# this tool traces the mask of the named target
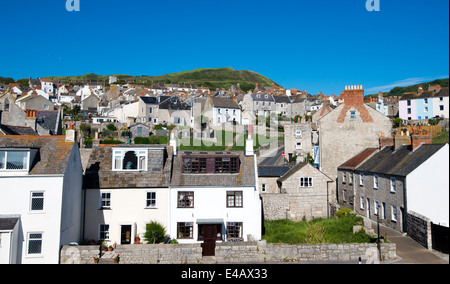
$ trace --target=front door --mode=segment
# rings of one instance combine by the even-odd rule
[[[202,226],[203,234],[203,238],[204,242],[201,246],[203,250],[202,256],[215,256],[216,239],[217,231],[217,225],[212,225],[206,224]]]
[[[131,236],[132,226],[130,225],[122,225],[121,228],[121,244],[123,245],[127,244],[131,244]]]

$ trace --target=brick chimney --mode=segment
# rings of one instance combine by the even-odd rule
[[[425,135],[412,135],[411,138],[412,150],[414,151],[420,146],[423,144],[432,144],[432,139],[431,134],[430,136],[428,131]]]
[[[385,147],[386,146],[394,147],[395,145],[395,141],[394,137],[385,137],[385,135],[383,132],[379,140],[379,148],[381,149]]]
[[[367,110],[364,105],[364,90],[362,85],[353,85],[351,86],[346,86],[344,92],[341,93],[341,98],[344,103],[344,107],[341,112],[338,118],[338,123],[343,123],[348,112],[351,108],[355,109],[360,113],[361,119],[365,122],[374,122],[372,118]]]

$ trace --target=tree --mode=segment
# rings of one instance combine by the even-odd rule
[[[150,223],[146,225],[146,231],[144,235],[145,241],[146,239],[147,244],[154,244],[163,243],[165,239],[166,233],[164,226],[155,221],[151,221]]]
[[[108,124],[107,127],[107,129],[111,131],[115,131],[117,129],[114,124]]]

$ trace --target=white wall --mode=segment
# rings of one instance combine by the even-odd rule
[[[47,177],[40,177],[28,176],[26,177],[0,177],[0,215],[7,215],[16,214],[21,215],[22,230],[23,234],[18,241],[22,257],[21,263],[26,264],[55,264],[59,263],[60,237],[61,213],[61,202],[63,183],[63,176]],[[42,255],[27,255],[27,237],[29,232],[36,232],[43,233]],[[44,210],[37,212],[30,212],[30,206],[31,192],[40,191],[44,192]]]
[[[170,228],[169,232],[172,239],[177,237],[177,222],[194,222],[194,228],[193,239],[178,239],[178,243],[197,243],[198,231],[198,227],[197,220],[202,219],[223,219],[225,227],[227,222],[243,222],[243,236],[245,241],[247,241],[247,235],[251,234],[255,240],[261,240],[261,224],[262,220],[261,203],[258,190],[253,187],[188,187],[184,188],[170,188]],[[194,191],[194,208],[177,208],[177,197],[179,191]],[[243,208],[227,208],[227,196],[226,191],[243,191]]]
[[[407,176],[406,181],[407,191],[406,189],[407,199],[407,205],[408,211],[413,211],[422,215],[430,219],[433,223],[437,224],[441,223],[443,226],[444,222],[448,228],[449,224],[449,146],[447,143],[445,146],[426,161],[415,170]]]
[[[126,188],[122,189],[86,189],[86,199],[85,238],[90,239],[99,240],[99,224],[110,224],[110,240],[107,242],[111,244],[115,243],[120,244],[121,236],[121,225],[132,225],[132,243],[134,243],[134,238],[138,233],[142,240],[146,229],[145,225],[152,221],[156,221],[167,228],[168,200],[168,188]],[[111,192],[111,209],[99,210],[100,206],[100,195],[104,192]],[[156,209],[150,209],[146,208],[146,202],[147,192],[156,192]]]

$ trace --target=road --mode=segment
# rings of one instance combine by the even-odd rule
[[[404,235],[399,232],[382,225],[380,225],[381,236],[387,236],[387,240],[392,243],[395,243],[399,260],[397,260],[390,263],[397,264],[449,264],[449,255],[442,254],[437,252],[433,252],[428,250],[424,247],[409,237]],[[377,227],[376,222],[372,221],[372,227],[377,233]]]
[[[283,164],[283,159],[282,154],[284,151],[284,147],[280,147],[274,155],[272,155],[268,156],[267,158],[262,161],[258,163],[258,165],[263,166],[279,166]]]

